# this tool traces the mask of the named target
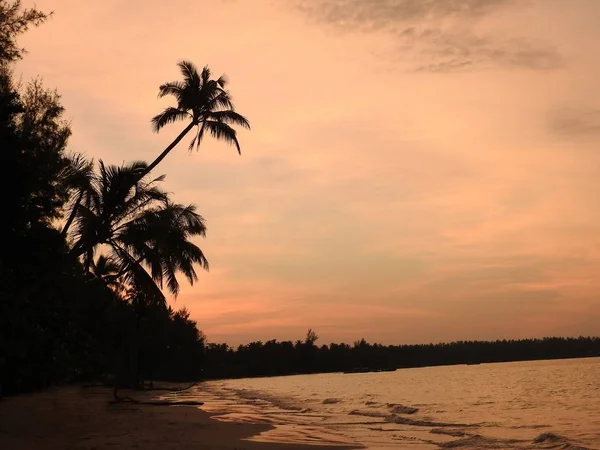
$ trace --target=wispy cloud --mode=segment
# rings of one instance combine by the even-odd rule
[[[337,26],[370,31],[384,29],[395,29],[398,23],[425,20],[466,19],[477,19],[501,8],[518,3],[523,5],[527,2],[515,2],[515,0],[376,0],[372,1],[356,0],[291,0],[299,10],[309,13],[319,19]]]
[[[438,32],[432,34],[424,33],[412,42],[415,47],[420,46],[419,57],[425,59],[427,63],[416,68],[418,71],[441,72],[449,72],[490,68],[496,66],[517,69],[539,70],[541,71],[559,68],[563,63],[561,55],[553,48],[547,45],[533,43],[523,39],[515,39],[503,41],[494,39],[488,36],[479,36],[467,31],[461,32]]]
[[[350,0],[313,0],[307,1],[293,0],[296,8],[319,22],[345,32],[386,33],[396,42],[395,50],[387,58],[398,59],[409,59],[412,69],[423,72],[450,72],[482,69],[496,66],[532,70],[551,70],[562,66],[563,58],[556,48],[548,44],[503,31],[489,32],[482,24],[497,13],[525,11],[530,6],[530,2],[509,0],[384,0],[372,1]]]
[[[550,129],[553,133],[567,137],[600,137],[600,108],[580,106],[581,107],[574,107],[562,108],[554,112],[551,116],[549,125]]]

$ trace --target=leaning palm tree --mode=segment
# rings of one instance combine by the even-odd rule
[[[223,140],[237,148],[238,153],[241,153],[236,130],[232,127],[236,125],[246,129],[250,129],[250,125],[247,119],[235,111],[231,95],[225,88],[228,82],[227,78],[223,75],[217,79],[211,79],[211,71],[206,65],[199,74],[194,64],[188,61],[181,61],[178,65],[183,76],[183,81],[176,81],[165,83],[159,87],[159,97],[170,95],[174,96],[177,102],[176,107],[169,107],[152,119],[152,127],[155,132],[159,132],[165,125],[182,120],[189,120],[189,124],[161,154],[146,168],[145,175],[157,166],[168,154],[192,129],[196,128],[196,132],[190,144],[189,149],[198,148],[205,133],[209,132],[214,138]]]
[[[200,248],[190,241],[194,236],[204,236],[206,230],[203,217],[197,214],[193,205],[186,206],[173,203],[165,192],[159,189],[156,184],[165,178],[159,177],[153,180],[139,180],[139,173],[148,168],[144,162],[136,162],[121,166],[107,166],[99,160],[99,171],[93,178],[86,194],[89,201],[79,203],[69,235],[72,245],[70,254],[81,259],[85,270],[102,272],[94,260],[94,254],[100,250],[110,259],[112,274],[102,274],[113,283],[118,279],[130,287],[141,291],[160,302],[166,301],[162,292],[163,283],[174,296],[180,291],[176,273],[182,273],[192,285],[197,279],[195,264],[208,270],[208,262]]]

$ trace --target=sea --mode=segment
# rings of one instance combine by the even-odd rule
[[[369,449],[388,449],[392,448],[423,449],[457,448],[464,449],[600,449],[600,358],[446,366],[404,369],[388,372],[344,374],[340,373],[213,381],[204,382],[185,393],[186,397],[206,402],[202,409],[214,415],[217,420],[269,424],[273,428],[249,439],[264,442],[363,447]]]

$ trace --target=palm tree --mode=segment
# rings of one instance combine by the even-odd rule
[[[130,287],[143,292],[162,304],[165,300],[161,290],[164,283],[170,292],[177,296],[179,290],[178,273],[182,273],[192,285],[198,278],[194,267],[196,263],[208,271],[208,262],[200,248],[190,241],[194,236],[204,236],[206,230],[204,220],[196,211],[193,205],[186,206],[173,203],[165,192],[156,186],[165,176],[151,180],[138,180],[139,174],[147,168],[144,162],[136,162],[121,166],[107,166],[99,160],[99,172],[93,176],[84,197],[89,200],[78,204],[70,235],[72,243],[70,254],[81,259],[86,271],[107,271],[107,259],[100,263],[105,265],[100,268],[98,262],[94,263],[94,254],[100,249],[110,261],[112,274],[103,274],[111,283],[119,279]]]
[[[159,132],[165,125],[181,120],[190,120],[189,124],[176,138],[146,169],[143,175],[148,173],[157,166],[176,145],[196,126],[197,131],[189,147],[190,152],[195,146],[198,148],[205,132],[209,132],[214,138],[223,140],[228,143],[234,145],[241,155],[240,145],[237,138],[237,132],[232,126],[236,125],[246,129],[250,129],[250,125],[247,119],[235,111],[231,95],[225,88],[228,82],[227,78],[223,75],[216,80],[212,79],[210,70],[206,65],[199,74],[194,64],[188,61],[181,61],[178,65],[183,76],[183,81],[176,81],[165,83],[159,87],[159,98],[169,95],[174,96],[177,102],[177,107],[169,107],[152,119],[152,127],[155,132]]]

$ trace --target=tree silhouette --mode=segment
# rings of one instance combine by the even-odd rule
[[[331,372],[361,372],[386,371],[404,368],[443,365],[485,363],[600,356],[600,337],[580,337],[578,338],[551,338],[518,340],[476,341],[461,341],[448,343],[413,345],[383,345],[376,343],[372,344],[363,339],[355,341],[353,345],[334,343],[317,347],[309,340],[292,342],[271,340],[264,344],[260,341],[238,346],[236,350],[231,349],[225,344],[210,343],[206,347],[204,374],[208,378],[271,376]]]
[[[1,225],[8,228],[7,232],[22,233],[38,223],[50,224],[60,217],[62,207],[68,197],[60,178],[67,164],[64,154],[71,131],[69,125],[62,117],[64,111],[60,103],[58,94],[54,91],[44,89],[39,80],[30,81],[20,92],[13,84],[10,71],[3,66],[0,76],[0,95],[5,101],[2,113],[3,128],[6,134],[2,138],[2,166],[10,176],[3,179],[2,183],[3,190],[12,194],[4,199],[3,204],[5,215]]]
[[[155,168],[180,141],[196,126],[196,133],[190,144],[189,149],[198,148],[203,137],[206,132],[210,133],[214,138],[223,140],[228,143],[234,145],[240,154],[241,150],[237,137],[237,131],[232,127],[236,125],[250,130],[250,125],[247,119],[235,111],[231,95],[225,88],[228,82],[227,78],[223,75],[217,79],[211,79],[211,71],[206,65],[199,74],[194,64],[188,61],[181,61],[178,65],[183,76],[183,81],[176,81],[165,83],[159,87],[159,97],[170,95],[176,98],[177,107],[169,107],[152,119],[152,126],[155,132],[159,132],[165,125],[182,120],[190,120],[189,124],[161,154],[143,171],[143,176]]]
[[[7,394],[30,391],[57,383],[95,379],[128,367],[156,368],[158,377],[167,380],[197,379],[203,359],[204,338],[186,311],[174,311],[166,305],[160,289],[163,280],[168,289],[176,293],[178,285],[175,273],[182,273],[192,281],[196,279],[195,264],[209,268],[203,254],[190,240],[205,233],[204,221],[191,206],[177,205],[155,186],[162,178],[148,181],[138,176],[147,166],[143,163],[134,163],[118,167],[101,165],[99,170],[81,155],[69,155],[66,148],[71,126],[64,120],[58,92],[44,88],[39,79],[23,84],[14,79],[12,68],[14,61],[23,57],[24,50],[18,46],[17,37],[29,27],[40,24],[47,16],[34,9],[22,9],[19,1],[0,1],[0,159],[7,176],[2,178],[3,204],[2,236],[7,244],[0,254],[0,357],[5,363],[0,378],[2,391]]]
[[[160,301],[165,301],[161,289],[164,283],[171,293],[178,295],[179,283],[176,276],[177,272],[182,272],[192,285],[197,279],[195,263],[208,270],[208,262],[200,248],[189,240],[196,236],[204,236],[206,230],[203,217],[197,214],[193,205],[184,206],[171,202],[167,194],[155,185],[165,177],[134,183],[138,173],[146,168],[146,163],[136,162],[119,166],[107,166],[100,160],[98,173],[93,176],[85,196],[90,200],[73,206],[77,208],[71,234],[72,242],[71,255],[81,257],[84,269],[89,271],[94,261],[94,253],[101,248],[106,250],[111,261],[120,269],[112,279],[122,277],[125,282]]]
[[[306,336],[305,341],[307,345],[313,346],[319,338],[319,337],[314,330],[310,329],[307,332]]]
[[[31,26],[38,26],[44,22],[48,17],[48,15],[34,8],[21,10],[21,0],[16,0],[12,2],[4,1],[0,2],[0,62],[11,62],[21,58],[25,50],[19,47],[16,42],[16,38],[27,30]]]

